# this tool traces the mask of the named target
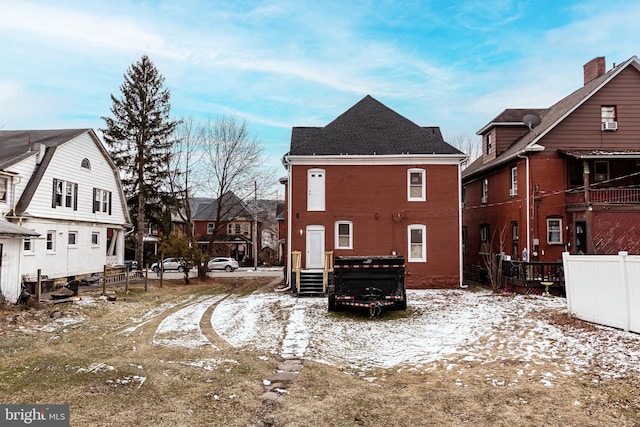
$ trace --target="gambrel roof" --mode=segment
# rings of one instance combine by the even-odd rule
[[[422,127],[418,125],[387,107],[368,95],[326,126],[322,127],[293,127],[289,156],[335,155],[390,155],[413,154],[450,154],[457,155],[464,154],[444,141],[438,127]]]
[[[63,144],[83,133],[90,131],[90,129],[62,129],[60,130],[14,130],[0,131],[0,170],[3,170],[12,165],[30,156],[38,154],[35,150],[35,144],[43,144],[46,148],[53,147]]]
[[[532,151],[539,151],[544,147],[543,138],[573,112],[596,94],[602,88],[630,65],[640,71],[640,62],[635,55],[626,61],[614,67],[607,72],[587,82],[580,88],[546,109],[511,109],[505,110],[498,116],[480,130],[477,134],[483,134],[494,126],[508,124],[506,120],[515,125],[524,126],[523,119],[524,115],[531,113],[537,114],[541,120],[539,125],[528,131],[524,128],[524,134],[516,140],[502,153],[493,160],[483,163],[482,156],[477,159],[462,172],[463,178],[467,178],[507,162],[519,155]]]

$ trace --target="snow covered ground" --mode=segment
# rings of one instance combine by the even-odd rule
[[[195,299],[165,318],[156,331],[154,344],[190,347],[209,345],[216,349],[200,330],[200,322],[209,305],[216,305],[210,320],[216,333],[234,347],[252,349],[284,357],[298,357],[353,371],[364,372],[377,368],[425,370],[444,365],[449,369],[459,369],[469,364],[503,363],[515,366],[519,376],[536,376],[551,386],[557,376],[590,371],[603,378],[615,378],[630,373],[640,373],[640,335],[609,328],[574,322],[566,316],[566,299],[537,296],[497,296],[485,291],[459,290],[408,290],[408,311],[396,316],[383,314],[379,320],[369,320],[366,313],[358,317],[348,313],[328,313],[326,298],[299,298],[287,293],[258,293],[247,296],[228,295]]]

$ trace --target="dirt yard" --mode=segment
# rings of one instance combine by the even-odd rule
[[[297,299],[286,292],[273,291],[272,277],[224,278],[184,285],[179,281],[165,282],[161,289],[155,282],[145,292],[141,285],[131,285],[128,295],[118,289],[110,289],[111,302],[96,289],[81,289],[81,295],[72,302],[26,309],[3,305],[0,321],[0,389],[3,403],[70,403],[71,426],[102,426],[125,425],[156,426],[415,426],[419,425],[554,426],[640,425],[640,336],[596,326],[568,317],[563,299],[490,294],[486,290],[410,291],[408,311],[386,312],[377,320],[369,320],[367,313],[349,312],[328,313],[323,298]],[[301,368],[292,381],[275,386],[270,380],[287,359],[300,360]],[[268,389],[276,398],[264,398]]]

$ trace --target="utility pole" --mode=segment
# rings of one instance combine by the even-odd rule
[[[254,181],[254,214],[253,239],[253,253],[254,271],[257,270],[257,266],[258,262],[257,258],[258,256],[258,248],[257,250],[258,241],[257,237],[258,235],[257,231],[258,217],[257,194],[257,181]]]

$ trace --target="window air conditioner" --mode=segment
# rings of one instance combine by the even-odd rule
[[[608,122],[603,122],[602,125],[602,129],[603,131],[607,130],[610,131],[614,131],[618,129],[618,125],[617,121],[610,121]]]

